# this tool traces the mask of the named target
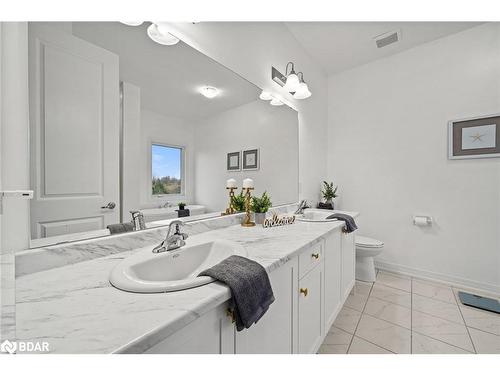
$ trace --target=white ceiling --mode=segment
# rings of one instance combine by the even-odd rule
[[[229,69],[182,42],[172,46],[162,46],[152,41],[146,34],[147,24],[136,27],[127,26],[117,22],[73,22],[72,31],[75,36],[100,46],[119,55],[120,63],[120,79],[141,87],[141,107],[166,115],[189,119],[205,117],[257,100],[261,90]],[[214,86],[220,90],[220,95],[213,99],[207,99],[197,92],[198,87],[205,85]]]
[[[305,50],[323,69],[328,74],[334,74],[411,48],[424,43],[476,26],[481,23],[463,22],[286,22],[286,26]],[[379,49],[375,45],[374,37],[395,30],[401,30],[401,41]]]

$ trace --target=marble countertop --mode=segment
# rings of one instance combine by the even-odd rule
[[[177,292],[153,294],[140,294],[121,291],[110,285],[108,278],[111,269],[123,259],[142,249],[136,249],[22,276],[16,279],[16,312],[17,340],[37,340],[49,342],[51,353],[110,353],[114,352],[139,353],[144,351],[230,298],[230,291],[225,285],[216,282],[200,287]],[[269,228],[256,227],[246,228],[236,225],[195,235],[208,239],[226,239],[240,243],[248,252],[248,257],[260,263],[270,272],[286,262],[299,252],[322,239],[341,225],[340,221],[323,223],[298,222],[288,226]]]

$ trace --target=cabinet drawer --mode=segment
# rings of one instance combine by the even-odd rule
[[[299,279],[301,278],[317,265],[321,263],[323,259],[323,243],[319,243],[314,245],[309,249],[305,251],[299,255]]]

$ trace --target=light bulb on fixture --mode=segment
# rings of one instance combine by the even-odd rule
[[[263,90],[259,96],[260,99],[263,100],[272,100],[273,98],[273,96],[268,92]]]
[[[286,74],[286,81],[284,87],[283,87],[286,91],[291,92],[295,92],[297,89],[300,83],[298,76],[295,72],[294,70],[294,66],[293,62],[289,62],[286,67],[285,76]],[[291,70],[289,74],[288,72],[288,66],[291,65]]]
[[[150,38],[157,43],[164,45],[174,45],[178,43],[179,39],[164,29],[160,26],[154,23],[153,23],[147,28],[147,33]]]
[[[305,82],[303,78],[303,74],[304,73],[300,72],[296,75],[300,76],[300,82],[297,89],[293,95],[294,99],[305,99],[311,96],[312,94],[309,90],[308,86]]]
[[[280,106],[284,104],[283,102],[278,99],[274,97],[273,97],[270,103],[271,105],[276,106]]]
[[[144,21],[120,21],[120,23],[130,26],[138,26],[142,25]]]
[[[210,86],[205,86],[201,88],[200,87],[199,91],[201,94],[207,98],[211,99],[216,97],[219,93],[219,91],[217,88]]]
[[[311,96],[312,94],[309,90],[307,84],[303,82],[301,82],[298,89],[297,90],[294,94],[293,97],[296,99],[305,99]]]

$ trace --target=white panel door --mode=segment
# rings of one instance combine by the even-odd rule
[[[107,224],[119,222],[119,67],[117,55],[56,28],[29,24],[29,60],[31,155],[31,184],[36,193],[31,203],[31,238],[39,238],[104,228]],[[114,208],[102,208],[110,202],[114,202]]]

